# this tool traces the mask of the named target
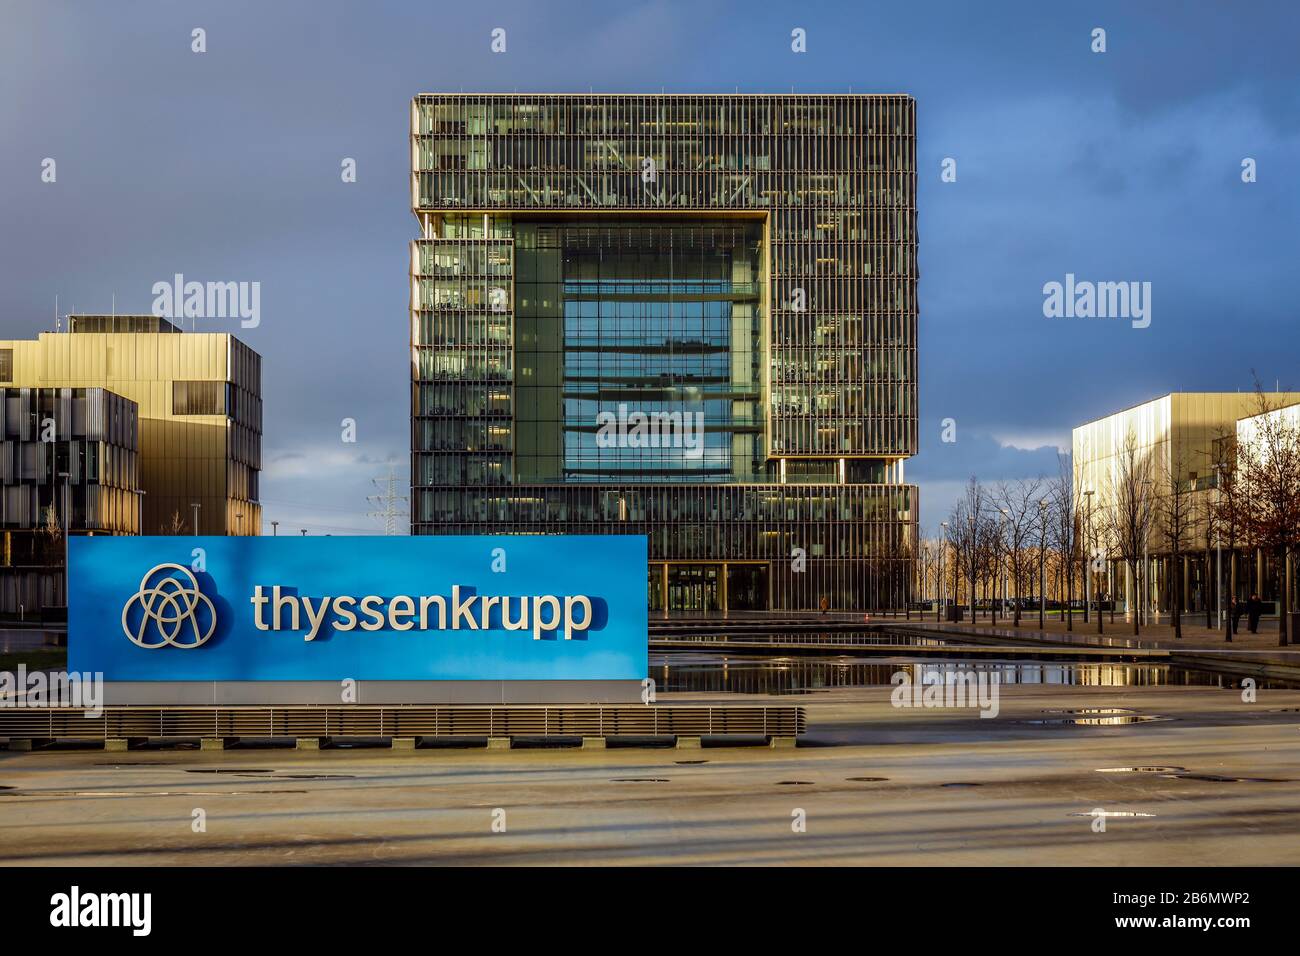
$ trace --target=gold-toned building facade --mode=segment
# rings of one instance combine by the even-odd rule
[[[144,534],[195,533],[193,504],[198,504],[198,534],[259,535],[262,521],[257,482],[261,466],[261,357],[230,333],[182,332],[165,320],[148,315],[116,316],[81,315],[68,317],[68,332],[41,333],[36,340],[0,341],[0,372],[9,376],[0,386],[39,388],[102,388],[136,403],[138,431],[138,489],[144,493],[139,508]]]
[[[1132,606],[1135,591],[1146,593],[1148,608],[1169,610],[1174,592],[1171,575],[1183,574],[1184,611],[1198,611],[1218,605],[1214,581],[1215,542],[1206,540],[1207,516],[1216,487],[1215,463],[1230,460],[1238,434],[1238,423],[1259,412],[1259,396],[1253,392],[1185,392],[1168,394],[1074,428],[1072,439],[1074,496],[1084,528],[1084,541],[1108,553],[1107,591],[1125,606]],[[1147,540],[1146,580],[1150,590],[1130,580],[1132,576],[1107,539],[1108,514],[1116,507],[1116,488],[1120,484],[1130,434],[1135,454],[1151,484],[1152,505]],[[1156,502],[1162,490],[1175,478],[1191,491],[1189,529],[1180,568],[1173,569]],[[1227,556],[1223,559],[1241,572],[1233,574],[1238,597],[1267,592],[1267,569],[1261,555],[1244,561]],[[1268,400],[1275,405],[1300,404],[1300,393],[1268,393]]]

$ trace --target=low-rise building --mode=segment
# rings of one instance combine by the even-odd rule
[[[260,533],[259,477],[262,427],[260,355],[231,334],[186,332],[152,315],[76,315],[67,317],[66,331],[43,332],[32,340],[0,340],[0,425],[0,527],[5,537],[0,589],[0,613],[16,614],[65,603],[62,582],[62,533],[251,535]]]
[[[1169,612],[1177,590],[1173,576],[1181,573],[1184,612],[1202,612],[1218,608],[1217,563],[1222,555],[1224,577],[1229,583],[1223,597],[1225,608],[1234,593],[1240,601],[1254,593],[1269,601],[1276,597],[1279,577],[1270,557],[1253,549],[1233,548],[1216,534],[1211,518],[1218,486],[1217,468],[1235,464],[1239,439],[1249,432],[1260,410],[1261,396],[1255,392],[1207,393],[1178,391],[1075,427],[1072,440],[1073,490],[1082,528],[1082,544],[1090,553],[1100,551],[1106,565],[1103,593],[1127,609],[1135,608],[1144,593],[1149,612]],[[1150,482],[1144,551],[1138,564],[1137,581],[1114,540],[1114,512],[1124,494],[1124,472],[1129,471]],[[1176,480],[1187,493],[1187,527],[1178,567],[1174,567],[1160,499]],[[1275,392],[1263,396],[1276,415],[1300,416],[1300,392]]]
[[[102,388],[60,388],[0,387],[0,533],[3,545],[0,555],[0,612],[25,616],[38,614],[43,607],[66,607],[62,571],[67,528],[74,534],[137,534],[139,525],[137,405],[132,401]]]

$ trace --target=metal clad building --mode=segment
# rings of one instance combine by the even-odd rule
[[[416,96],[411,107],[412,200],[421,236],[411,244],[412,533],[637,533],[649,536],[649,606],[676,610],[852,608],[895,606],[907,597],[917,510],[916,488],[904,482],[903,463],[917,448],[917,323],[915,102],[905,95],[586,95],[437,94]],[[636,435],[645,418],[701,424],[695,443]],[[602,428],[611,418],[626,426],[611,444]]]
[[[261,460],[261,356],[230,334],[182,332],[166,320],[149,315],[68,316],[68,332],[40,333],[36,339],[0,341],[0,392],[5,393],[0,464],[4,549],[0,578],[17,583],[0,588],[0,610],[10,612],[62,604],[63,527],[70,525],[72,534],[193,534],[196,503],[200,534],[259,534],[261,522],[258,482]],[[47,547],[52,520],[61,538],[57,548]]]

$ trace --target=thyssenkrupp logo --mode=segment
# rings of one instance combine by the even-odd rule
[[[177,564],[165,563],[153,567],[141,580],[138,592],[129,599],[122,611],[122,627],[128,639],[144,649],[156,649],[166,646],[190,649],[203,645],[212,635],[216,626],[216,612],[212,601],[200,591],[197,581],[189,569]]]

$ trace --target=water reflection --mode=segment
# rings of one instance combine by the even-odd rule
[[[950,671],[997,673],[1002,684],[1121,687],[1169,686],[1236,687],[1238,680],[1229,676],[1154,663],[1035,662],[1031,661],[886,661],[848,657],[832,658],[764,658],[733,655],[674,652],[650,654],[650,674],[661,691],[786,695],[839,688],[890,687],[892,674],[905,670],[914,683],[930,673],[945,674]],[[1256,686],[1269,688],[1267,681]]]
[[[732,642],[774,644],[819,644],[875,646],[934,647],[951,646],[962,642],[949,639],[911,634],[884,633],[876,631],[855,631],[828,633],[759,632],[749,633],[739,631],[725,634],[702,633],[666,634],[652,634],[652,640],[680,643],[707,643],[712,644]]]
[[[54,644],[55,632],[29,628],[0,628],[0,653],[14,653],[37,649],[52,648]]]
[[[1042,718],[1022,720],[1018,722],[1033,725],[1109,726],[1130,724],[1165,719],[1156,715],[1124,714],[1117,714],[1105,716],[1065,717],[1049,718]]]

